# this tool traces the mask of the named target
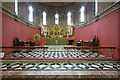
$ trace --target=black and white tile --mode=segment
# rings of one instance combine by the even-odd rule
[[[89,53],[77,52],[68,52],[68,55],[67,55],[67,52],[65,51],[46,51],[45,54],[42,50],[41,52],[36,52],[22,53],[24,52],[15,53],[10,56],[6,55],[5,58],[11,57],[14,58],[67,58],[67,57],[68,56],[69,59],[70,58],[109,58],[111,57],[102,54],[90,52],[90,55]]]
[[[69,49],[68,53],[67,50],[66,50],[62,47],[65,47],[65,45],[63,46],[48,46],[48,50],[47,48],[44,53],[43,49],[34,49],[30,52],[24,53],[25,52],[20,52],[7,55],[5,55],[5,58],[11,57],[14,58],[68,58],[66,57],[71,58],[111,58],[109,56],[103,55],[99,53],[95,52],[86,53],[81,51],[82,50],[74,49]]]
[[[19,62],[20,63],[15,62],[13,63],[9,62],[11,63],[7,62],[8,63],[3,62],[0,66],[0,70],[7,71],[107,71],[105,70],[110,71],[116,71],[120,70],[120,63],[116,62],[106,62],[98,63],[100,62],[88,63],[89,62],[83,63],[28,63],[30,62],[25,63]]]

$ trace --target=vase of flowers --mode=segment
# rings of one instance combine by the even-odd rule
[[[40,40],[40,36],[41,35],[37,34],[35,35],[34,36],[34,40],[36,40],[37,41],[37,45],[38,47],[38,40]]]

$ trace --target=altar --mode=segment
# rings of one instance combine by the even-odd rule
[[[66,45],[67,43],[67,38],[65,37],[51,37],[49,38],[48,36],[47,41],[47,45]]]
[[[49,45],[66,45],[67,43],[67,41],[70,35],[73,35],[73,26],[61,27],[59,26],[61,25],[56,24],[52,27],[48,27],[42,26],[41,29],[41,35],[44,36],[45,36],[46,44]]]

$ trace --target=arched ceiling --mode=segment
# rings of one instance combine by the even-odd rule
[[[51,6],[62,6],[67,5],[73,2],[41,2],[44,4]]]

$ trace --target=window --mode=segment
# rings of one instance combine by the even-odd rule
[[[72,21],[71,16],[71,12],[68,12],[67,15],[67,25],[71,25],[71,19]]]
[[[33,9],[31,5],[29,8],[29,21],[32,22],[33,22]]]
[[[55,17],[55,24],[59,24],[59,16],[56,12]]]
[[[97,15],[98,11],[98,0],[95,0],[95,15]]]
[[[15,14],[18,15],[18,0],[15,0]]]
[[[43,12],[43,25],[46,25],[46,12]]]
[[[80,18],[81,16],[80,20],[82,23],[85,19],[85,7],[83,5],[80,10],[81,15]]]

